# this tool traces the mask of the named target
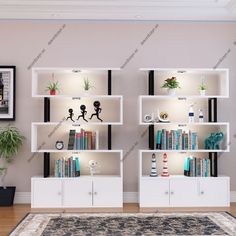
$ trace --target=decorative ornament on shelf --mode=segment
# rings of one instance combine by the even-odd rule
[[[64,145],[63,141],[56,141],[56,142],[55,146],[57,150],[62,150],[64,147]]]
[[[168,160],[167,155],[165,152],[163,155],[163,170],[161,176],[164,177],[169,177],[168,166]]]
[[[52,81],[50,81],[47,87],[46,91],[49,91],[50,93],[50,95],[56,95],[56,92],[60,92],[59,86],[59,82],[57,80],[55,83],[54,78],[54,73],[52,73]]]
[[[199,122],[202,123],[204,122],[204,117],[202,109],[199,109]]]
[[[170,122],[168,118],[169,117],[168,113],[164,111],[160,112],[158,108],[157,113],[157,118],[158,122],[161,122],[166,123]]]
[[[220,148],[220,147],[219,143],[224,139],[224,135],[223,132],[218,132],[214,133],[211,133],[209,137],[207,139],[206,138],[204,142],[205,146],[205,149],[210,150],[219,150]]]
[[[152,159],[151,172],[150,177],[157,177],[158,176],[157,172],[156,157],[155,153],[152,154]]]
[[[99,166],[98,162],[94,160],[90,160],[89,163],[89,168],[91,176],[93,176],[95,173],[99,173],[99,169],[98,171]]]
[[[66,119],[66,120],[70,119],[71,121],[76,122],[73,120],[74,112],[73,114],[73,109],[71,108],[68,110],[69,114],[69,115]]]
[[[191,104],[189,108],[188,119],[189,117],[189,123],[194,123],[194,109],[193,108],[194,104]]]
[[[88,78],[85,79],[84,77],[83,84],[84,94],[85,96],[89,96],[89,93],[91,89],[95,88],[91,83]]]
[[[88,121],[85,117],[86,113],[87,115],[86,106],[85,105],[81,105],[80,107],[81,113],[82,114],[78,116],[77,120],[78,120],[82,117],[84,121],[88,122]]]
[[[207,88],[205,84],[204,83],[204,78],[202,78],[202,82],[199,86],[199,91],[201,96],[205,96],[206,94],[206,90]]]
[[[101,105],[99,101],[96,101],[93,103],[94,107],[95,113],[93,113],[89,119],[91,120],[93,118],[94,114],[97,118],[99,120],[102,122],[104,121],[99,117],[100,112],[101,114],[102,108],[100,108],[100,104]]]
[[[180,88],[179,83],[180,82],[178,82],[176,77],[170,77],[172,78],[167,78],[161,88],[166,88],[168,92],[168,95],[173,96],[175,96],[176,92],[176,89],[179,88]]]
[[[150,114],[148,114],[144,115],[144,122],[147,123],[153,123],[154,121],[154,113]]]

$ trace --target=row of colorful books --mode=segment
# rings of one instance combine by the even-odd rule
[[[69,158],[62,158],[55,160],[54,161],[54,177],[79,177],[80,175],[80,166],[79,157],[71,157]]]
[[[99,131],[94,131],[96,132],[89,131],[82,129],[81,128],[80,132],[76,132],[76,130],[70,130],[69,134],[68,149],[69,150],[95,150],[99,149]]]
[[[175,130],[171,130],[169,131],[165,129],[161,129],[163,130],[157,130],[156,137],[156,149],[163,150],[194,150],[198,149],[198,137],[196,132],[192,132],[191,130],[187,131],[183,131],[182,129]]]
[[[187,157],[184,162],[184,174],[185,176],[196,177],[210,177],[211,175],[211,163],[210,159],[205,158]]]

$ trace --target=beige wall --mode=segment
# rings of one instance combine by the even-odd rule
[[[235,103],[236,95],[235,91],[236,85],[236,44],[236,23],[169,23],[159,22],[159,26],[156,30],[142,46],[141,42],[155,25],[154,21],[150,23],[111,23],[60,22],[1,21],[0,26],[0,65],[16,65],[17,69],[16,106],[16,124],[27,138],[23,147],[13,164],[9,169],[5,183],[17,185],[17,191],[30,191],[30,176],[42,174],[42,156],[34,157],[31,161],[30,142],[30,133],[31,121],[43,121],[43,102],[39,99],[31,99],[31,72],[27,68],[42,50],[46,49],[34,66],[53,67],[71,67],[75,66],[84,67],[119,67],[123,65],[128,57],[137,49],[133,57],[120,74],[114,79],[113,88],[113,94],[124,94],[124,125],[120,128],[113,128],[114,136],[113,143],[115,148],[127,151],[138,141],[134,149],[126,158],[124,162],[124,191],[138,191],[138,148],[147,148],[147,134],[144,138],[140,137],[145,128],[138,125],[138,95],[146,93],[146,82],[144,73],[137,71],[141,67],[207,67],[212,68],[227,51],[231,50],[219,67],[226,67],[230,69],[230,100],[219,101],[219,121],[229,121],[231,125],[231,152],[221,155],[219,162],[219,172],[231,176],[231,190],[236,190],[236,174],[235,170],[236,162],[235,154],[236,150],[236,140],[234,136],[236,129],[235,121],[236,109]],[[66,24],[60,35],[49,45],[48,42],[64,23]]]

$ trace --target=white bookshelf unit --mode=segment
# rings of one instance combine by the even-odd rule
[[[229,98],[229,74],[228,69],[181,69],[143,68],[139,69],[148,76],[148,89],[149,95],[143,95],[139,97],[139,124],[149,127],[149,150],[140,150],[139,155],[139,203],[141,210],[146,211],[158,207],[229,207],[230,201],[230,178],[227,176],[218,176],[217,157],[223,152],[229,152],[230,134],[229,122],[217,122],[217,99]],[[158,129],[159,132],[177,130],[189,135],[189,131],[197,133],[197,146],[193,148],[184,148],[175,140],[163,147],[158,146],[157,133]],[[205,176],[184,176],[184,161],[186,157],[201,159],[210,159],[209,175]],[[216,133],[221,132],[225,135],[220,144],[218,149],[206,149],[204,141],[211,133]],[[177,90],[175,95],[168,95],[165,90],[161,87],[165,79],[175,77],[179,83],[181,88]],[[168,161],[169,177],[162,177],[163,157],[164,152],[168,157]],[[156,154],[157,177],[150,177],[152,158],[152,154]],[[158,112],[167,112],[168,116],[169,122],[161,122],[156,119]],[[189,123],[188,116],[189,108],[193,103],[195,118],[194,122]],[[198,87],[202,82],[203,78],[207,89],[205,95],[199,95]],[[198,116],[198,112],[200,108],[204,115],[204,121],[199,123]],[[149,115],[151,120],[144,119],[145,115]]]
[[[31,178],[31,208],[36,211],[42,208],[73,211],[92,211],[103,208],[107,211],[121,211],[123,207],[123,150],[112,150],[112,125],[123,125],[123,97],[119,95],[111,95],[112,91],[112,71],[120,70],[115,68],[32,68],[32,97],[40,99],[44,99],[44,122],[33,122],[31,129],[31,152],[43,155],[44,161],[44,175]],[[68,148],[69,130],[74,130],[78,133],[81,129],[98,134],[96,148],[84,150],[75,146],[70,151]],[[54,170],[55,160],[62,158],[66,160],[72,156],[79,157],[80,171],[80,177],[54,177]],[[99,116],[104,120],[101,122],[95,118],[87,122],[82,119],[77,120],[78,115],[80,115],[80,108],[81,104],[86,105],[87,117],[94,112],[93,101],[100,101],[102,110]],[[50,95],[45,90],[49,80],[58,81],[60,86],[60,93],[55,95]],[[83,93],[83,80],[88,78],[95,87],[90,95]],[[90,175],[89,166],[89,160],[95,160],[98,164],[98,171],[94,175]],[[74,118],[74,123],[71,119],[66,120],[69,108],[73,108]],[[56,149],[55,144],[58,140],[63,142],[64,148],[61,150]]]

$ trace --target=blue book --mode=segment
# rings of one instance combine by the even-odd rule
[[[156,149],[159,149],[160,151],[161,147],[161,143],[162,135],[161,130],[159,130],[157,131],[156,140]]]

